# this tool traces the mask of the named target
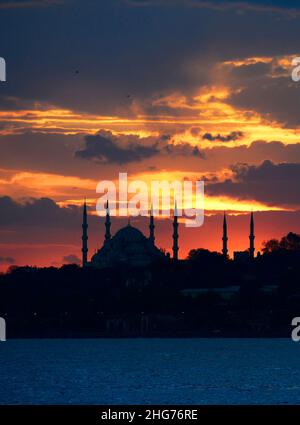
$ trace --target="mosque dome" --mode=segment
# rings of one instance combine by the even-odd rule
[[[116,241],[118,241],[123,242],[121,241],[130,242],[138,242],[142,241],[146,239],[142,232],[136,228],[130,225],[127,226],[118,230],[113,238]]]
[[[113,237],[105,242],[101,249],[92,257],[91,261],[92,265],[99,268],[110,267],[120,264],[123,264],[133,266],[146,266],[153,262],[165,259],[165,255],[146,237],[143,234],[140,230],[130,225],[126,226],[117,231]]]

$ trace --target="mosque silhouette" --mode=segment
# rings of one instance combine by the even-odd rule
[[[179,236],[178,229],[179,227],[176,204],[174,209],[173,226],[173,230],[172,259],[155,245],[155,228],[153,211],[150,212],[149,233],[148,238],[138,229],[130,224],[130,220],[125,227],[118,230],[115,235],[111,236],[111,220],[108,202],[106,207],[105,228],[105,235],[103,245],[88,261],[88,215],[86,202],[84,202],[83,211],[82,234],[82,267],[87,267],[92,266],[96,268],[100,268],[113,267],[122,264],[132,266],[148,266],[152,263],[159,261],[178,261],[178,257],[179,247],[178,242]],[[234,252],[234,259],[240,261],[253,260],[255,255],[255,249],[254,242],[255,238],[254,231],[254,219],[253,212],[251,212],[250,219],[249,250]],[[227,222],[226,215],[224,211],[222,245],[222,254],[225,260],[228,258],[228,245]]]

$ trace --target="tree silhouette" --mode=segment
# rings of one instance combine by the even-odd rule
[[[281,250],[290,251],[300,251],[300,235],[297,234],[290,231],[287,235],[282,237],[280,241],[276,239],[270,239],[269,241],[265,241],[262,246],[264,246],[262,250],[264,254],[267,254]]]

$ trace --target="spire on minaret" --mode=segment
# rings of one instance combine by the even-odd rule
[[[254,242],[255,237],[254,232],[254,220],[253,211],[251,212],[250,223],[250,233],[249,238],[250,242],[249,251],[249,255],[250,259],[254,259],[254,253],[255,249]]]
[[[226,260],[227,259],[228,251],[227,243],[228,239],[227,232],[227,227],[226,214],[224,210],[223,227],[223,238],[222,236],[223,246],[222,250],[223,256]]]
[[[106,212],[105,229],[105,239],[104,243],[108,242],[111,238],[110,228],[111,226],[110,216],[109,203],[107,199]]]
[[[82,267],[86,267],[88,262],[87,258],[88,252],[88,231],[87,214],[86,199],[84,202],[83,213],[82,232]]]
[[[152,244],[154,245],[155,241],[154,229],[155,229],[154,221],[153,206],[151,203],[150,218],[149,231],[150,231],[149,235],[149,239]]]
[[[179,249],[178,244],[178,216],[177,203],[175,199],[174,211],[173,230],[173,258],[174,260],[178,260],[178,253]]]

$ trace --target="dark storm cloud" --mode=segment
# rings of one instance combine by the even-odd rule
[[[252,109],[265,116],[268,116],[283,124],[288,127],[297,127],[300,123],[299,117],[300,103],[300,84],[292,82],[290,75],[276,78],[266,77],[262,79],[254,79],[238,91],[233,93],[228,100],[230,104],[241,109],[247,110]]]
[[[214,136],[210,133],[205,133],[202,137],[202,139],[212,141],[219,141],[224,142],[235,141],[241,139],[244,135],[244,133],[240,131],[232,131],[234,132],[230,132],[228,135],[224,135],[218,134]]]
[[[233,63],[222,64],[220,68],[222,76],[227,83],[231,88],[231,93],[226,102],[239,109],[247,111],[251,110],[259,113],[269,119],[275,120],[288,127],[296,127],[300,124],[298,111],[300,106],[300,85],[296,82],[292,82],[291,73],[293,68],[292,63],[284,62],[284,67],[282,64],[282,57],[276,55],[260,61],[256,58],[254,63],[247,63],[240,65]],[[297,50],[292,53],[296,56]]]
[[[93,136],[85,136],[86,144],[84,149],[80,150],[75,153],[76,157],[84,159],[94,160],[100,163],[112,163],[125,164],[130,162],[134,162],[149,158],[160,153],[156,144],[149,146],[145,146],[135,143],[131,143],[126,147],[118,146],[115,140],[109,138],[101,135],[95,135]]]
[[[127,136],[120,135],[115,137],[111,132],[103,131],[101,134],[85,136],[85,146],[82,150],[78,150],[75,154],[76,157],[90,160],[105,164],[124,164],[141,161],[159,155],[193,156],[202,157],[200,150],[196,147],[193,147],[187,143],[183,143],[176,145],[168,143],[171,137],[168,135],[163,135],[159,138],[148,137],[142,138],[133,135]]]
[[[53,200],[48,198],[30,199],[22,203],[14,200],[10,196],[0,197],[0,216],[1,218],[0,227],[18,226],[25,227],[44,227],[45,229],[54,228],[65,228],[80,223],[81,217],[81,209],[75,206],[71,206],[64,208],[59,207]]]
[[[294,53],[299,49],[298,41],[299,27],[297,20],[279,20],[256,13],[246,14],[226,13],[208,8],[188,8],[181,1],[169,2],[173,7],[129,7],[125,2],[104,0],[100,2],[88,1],[67,1],[58,7],[48,8],[46,16],[43,8],[35,8],[25,15],[24,9],[17,12],[6,11],[0,18],[1,54],[7,59],[8,77],[6,84],[1,87],[3,96],[46,102],[81,111],[90,111],[100,114],[130,116],[135,115],[135,105],[174,92],[181,92],[192,95],[199,87],[213,83],[211,70],[216,62],[244,57]],[[199,65],[195,72],[190,72],[195,60]],[[281,2],[279,7],[286,8]]]
[[[232,166],[232,170],[239,181],[243,181],[247,183],[258,181],[272,181],[280,180],[286,183],[292,181],[299,183],[300,179],[300,163],[283,163],[275,164],[269,160],[265,160],[261,165],[257,166],[250,165],[246,164],[239,164]]]
[[[11,170],[7,176],[2,175],[2,180],[14,174],[18,170],[49,173],[67,176],[77,176],[83,178],[99,178],[99,166],[96,162],[91,160],[83,161],[81,157],[75,156],[75,152],[84,150],[86,146],[83,136],[48,134],[36,133],[38,134],[27,133],[13,136],[0,136],[1,153],[0,158],[0,169],[5,170]],[[167,134],[157,138],[150,138],[150,146],[160,140],[159,147],[162,151],[148,159],[161,159],[159,167],[165,167],[172,169],[178,166],[177,161],[172,161],[181,155],[188,160],[206,158],[205,164],[201,160],[201,167],[207,167],[211,171],[221,168],[227,168],[229,164],[241,162],[260,163],[262,158],[268,158],[275,162],[293,162],[296,158],[300,158],[300,144],[291,144],[287,145],[279,141],[253,141],[250,146],[242,145],[230,148],[225,142],[222,146],[211,143],[211,147],[201,150],[183,142],[178,145],[171,145],[166,148],[172,137]],[[193,164],[185,162],[187,168],[198,169],[200,165],[199,160]],[[107,178],[112,176],[114,172],[113,166],[110,173],[108,169],[103,170]],[[136,144],[141,142],[137,136],[132,136],[131,143]],[[128,136],[124,136],[124,146],[128,144]],[[111,133],[105,132],[101,135],[108,138]],[[123,146],[123,139],[118,139],[118,145]],[[149,166],[154,165],[152,161]]]
[[[147,98],[156,92],[165,92],[188,84],[189,79],[180,64],[192,51],[192,46],[189,47],[189,38],[185,41],[185,31],[181,24],[180,14],[174,9],[173,23],[166,21],[167,16],[161,16],[160,12],[137,15],[120,3],[106,0],[99,2],[88,1],[67,3],[58,8],[52,8],[47,17],[39,10],[35,9],[33,13],[24,18],[21,13],[17,16],[12,14],[0,19],[0,34],[2,41],[2,55],[6,58],[8,69],[7,81],[3,89],[3,95],[10,97],[18,97],[23,99],[42,100],[74,109],[108,114],[131,115],[132,102]],[[196,39],[200,40],[201,29],[197,29]],[[182,42],[176,38],[182,36]]]
[[[0,265],[3,264],[1,265],[5,264],[10,265],[15,264],[16,261],[15,258],[11,257],[6,257],[0,256]]]
[[[300,193],[299,189],[300,175],[300,163],[282,163],[276,164],[268,160],[266,160],[259,165],[237,164],[232,166],[233,178],[226,181],[207,185],[206,192],[212,195],[225,195],[240,199],[246,199],[259,201],[271,205],[300,205]]]

